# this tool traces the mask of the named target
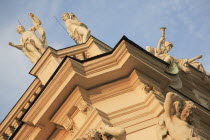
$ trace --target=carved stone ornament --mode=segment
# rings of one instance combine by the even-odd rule
[[[72,13],[68,14],[69,13],[63,13],[62,16],[62,18],[65,24],[70,37],[78,44],[85,43],[88,39],[90,36],[90,31],[86,25],[84,23],[80,22],[79,21],[76,16]]]
[[[75,140],[125,140],[126,138],[126,132],[124,128],[115,127],[103,126],[105,127],[101,127],[100,130],[93,129],[89,129],[88,133],[84,136],[74,139]]]
[[[99,132],[95,129],[89,129],[88,133],[85,135],[85,136],[74,139],[75,140],[103,140],[102,137],[101,133]]]
[[[63,129],[67,131],[72,131],[73,132],[76,128],[75,124],[73,120],[67,116],[65,116],[65,117],[60,125],[57,125],[58,128]]]
[[[47,44],[45,33],[42,27],[41,26],[41,21],[32,13],[30,13],[28,14],[31,19],[34,26],[30,28],[27,30],[21,25],[17,26],[17,31],[20,35],[21,33],[20,44],[21,45],[16,45],[10,42],[9,41],[9,45],[15,47],[20,50],[28,57],[31,62],[35,64],[44,52],[46,49],[48,45]],[[35,33],[35,32],[37,30],[39,34],[39,38]]]
[[[79,110],[85,114],[89,114],[88,113],[91,109],[86,101],[82,100],[76,105]]]
[[[165,111],[164,116],[159,118],[159,121],[156,128],[157,128],[157,136],[158,140],[200,140],[200,138],[195,131],[194,127],[192,124],[192,120],[193,110],[195,107],[193,102],[191,101],[182,101],[182,99],[176,94],[172,92],[168,92],[170,93],[167,93],[166,98],[164,104],[164,109]]]

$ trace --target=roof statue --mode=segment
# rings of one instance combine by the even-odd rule
[[[173,45],[171,42],[165,40],[165,30],[166,28],[164,27],[159,28],[161,29],[162,36],[161,37],[156,48],[153,48],[149,46],[146,47],[146,50],[154,55],[160,59],[170,64],[168,68],[167,67],[166,71],[172,74],[177,74],[179,71],[176,63],[175,62],[174,58],[167,53],[172,49]]]
[[[68,32],[70,37],[78,44],[85,43],[88,39],[90,36],[90,31],[86,25],[84,23],[80,22],[79,21],[76,16],[72,13],[68,14],[69,13],[63,13],[62,16],[63,21],[64,21]]]
[[[200,55],[196,57],[189,59],[180,59],[173,57],[168,54],[168,52],[172,49],[173,45],[171,42],[165,40],[165,27],[160,27],[162,35],[158,43],[157,48],[149,47],[151,46],[146,46],[146,50],[157,57],[166,62],[170,64],[166,71],[172,74],[176,74],[180,71],[178,70],[180,69],[185,72],[188,73],[190,72],[189,68],[189,64],[190,65],[197,69],[197,70],[202,72],[205,73],[205,71],[201,63],[197,62],[193,62],[196,60],[202,58],[202,55]],[[179,69],[178,68],[179,66]]]
[[[195,62],[195,60],[202,58],[202,55],[199,55],[199,56],[189,59],[179,59],[175,58],[176,61],[178,65],[181,69],[182,70],[185,72],[188,72],[186,73],[190,72],[189,67],[188,69],[189,65],[190,65],[197,69],[199,71],[205,73],[205,70],[202,64],[198,62]]]
[[[184,101],[176,94],[172,92],[168,92],[170,93],[167,93],[164,104],[164,108],[165,112],[163,118],[160,117],[160,119],[156,128],[157,128],[157,136],[158,140],[200,140],[200,138],[195,131],[193,126],[192,124],[192,120],[193,110],[195,107],[192,101]]]
[[[41,26],[41,21],[32,13],[27,14],[29,15],[31,19],[34,26],[25,31],[25,29],[22,25],[18,25],[16,29],[19,34],[21,34],[20,43],[20,45],[16,45],[10,42],[9,41],[9,45],[17,48],[18,49],[22,50],[22,51],[29,59],[33,64],[35,64],[44,52],[46,49],[48,45],[47,46],[46,36],[44,31],[42,27]],[[37,37],[37,35],[35,34],[36,29],[41,37]]]

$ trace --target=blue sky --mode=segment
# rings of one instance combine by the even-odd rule
[[[148,45],[155,47],[161,35],[159,28],[163,26],[167,27],[166,32],[166,39],[174,44],[173,48],[170,52],[171,55],[178,58],[191,58],[201,54],[203,54],[203,58],[199,60],[205,67],[206,71],[210,71],[210,13],[210,0],[67,0],[18,0],[1,0],[0,3],[0,29],[1,33],[0,42],[0,63],[1,67],[0,72],[0,122],[4,118],[34,79],[34,77],[28,74],[33,66],[22,52],[8,45],[8,42],[12,42],[15,44],[19,44],[20,35],[16,31],[16,26],[19,25],[18,19],[26,29],[31,27],[32,24],[27,13],[32,12],[42,21],[42,26],[46,32],[48,45],[56,49],[60,49],[75,45],[75,44],[58,23],[54,17],[55,15],[64,27],[64,24],[61,18],[62,13],[67,12],[73,12],[81,22],[85,23],[91,31],[91,34],[111,47],[114,47],[123,35],[125,35],[139,45],[144,48]]]

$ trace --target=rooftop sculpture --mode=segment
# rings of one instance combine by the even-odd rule
[[[173,74],[177,74],[179,70],[178,70],[177,66],[178,67],[183,71],[189,73],[187,72],[191,72],[190,71],[188,67],[190,65],[197,69],[197,70],[205,73],[205,71],[201,63],[197,62],[193,62],[196,60],[202,58],[202,55],[200,55],[196,57],[189,59],[180,59],[173,57],[167,53],[173,48],[173,44],[171,42],[167,41],[166,42],[165,33],[165,27],[162,27],[160,28],[162,35],[160,39],[156,48],[155,48],[148,46],[147,45],[146,50],[160,59],[170,64],[168,70],[168,72]]]
[[[16,45],[10,42],[9,41],[9,45],[17,48],[18,49],[22,50],[23,53],[28,57],[31,62],[35,64],[44,52],[48,46],[47,44],[46,37],[45,33],[42,27],[41,26],[41,21],[32,13],[27,14],[29,15],[31,19],[34,26],[25,31],[25,29],[22,25],[18,25],[17,27],[17,31],[20,35],[21,33],[20,44],[21,45]],[[37,30],[40,36],[38,38],[37,35],[35,33],[36,29]]]
[[[80,22],[79,21],[76,16],[72,13],[68,14],[69,13],[63,13],[62,16],[62,18],[65,24],[70,37],[78,44],[85,43],[88,39],[90,36],[90,31],[86,25],[84,23]]]

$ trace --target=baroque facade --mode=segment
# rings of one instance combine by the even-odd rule
[[[113,49],[91,35],[86,42],[64,49],[58,50],[48,47],[31,70],[30,74],[36,77],[29,87],[14,107],[2,122],[0,126],[0,140],[14,139],[15,140],[126,140],[193,140],[210,140],[210,92],[209,78],[205,73],[198,70],[191,65],[187,65],[188,72],[181,69],[178,73],[165,68],[171,68],[170,64],[161,59],[150,52],[145,50],[129,39],[124,35]]]

